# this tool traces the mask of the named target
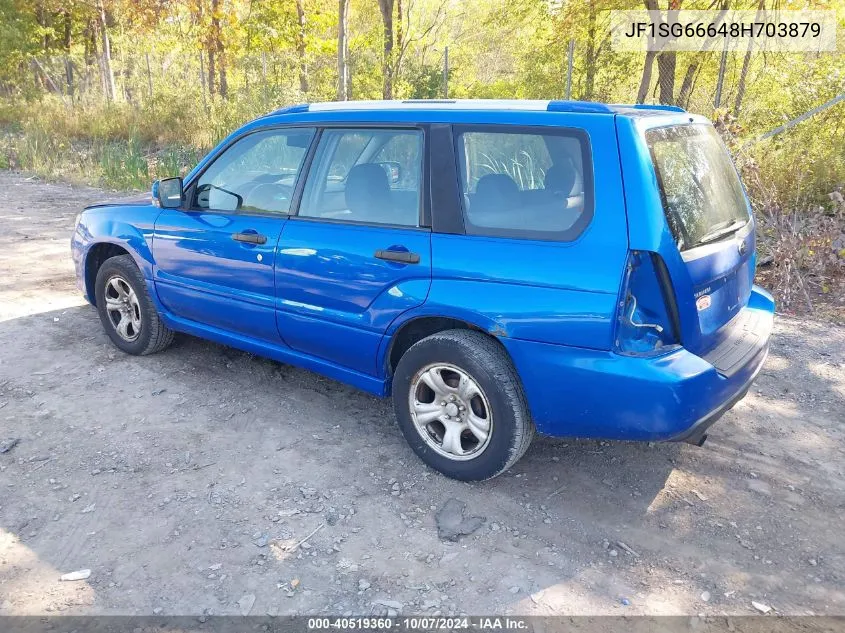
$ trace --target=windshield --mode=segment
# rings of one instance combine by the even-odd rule
[[[679,249],[686,250],[722,238],[735,232],[748,222],[749,216],[745,197],[738,176],[727,151],[714,128],[708,125],[686,125],[649,130],[646,134],[661,191],[666,216]]]

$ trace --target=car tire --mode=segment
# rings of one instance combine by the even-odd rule
[[[400,429],[413,450],[427,465],[449,477],[464,481],[478,481],[493,478],[513,466],[525,453],[534,435],[534,428],[520,380],[507,353],[495,339],[481,332],[460,329],[440,332],[422,339],[407,350],[400,359],[393,376],[392,393],[395,412]]]
[[[146,355],[162,351],[171,344],[174,334],[162,321],[149,295],[146,282],[132,257],[127,254],[108,258],[98,270],[95,283],[95,296],[97,309],[104,328],[112,342],[121,350],[131,355]]]

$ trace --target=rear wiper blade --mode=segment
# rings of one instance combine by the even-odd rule
[[[747,224],[748,220],[737,220],[726,226],[712,231],[711,231],[698,240],[698,245],[706,244],[720,239],[727,235],[732,234]]]

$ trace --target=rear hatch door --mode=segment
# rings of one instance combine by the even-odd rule
[[[665,217],[677,251],[666,258],[674,289],[680,305],[683,337],[684,346],[695,353],[705,355],[730,338],[736,338],[735,326],[741,321],[738,317],[749,300],[755,265],[755,247],[754,224],[750,207],[730,155],[712,125],[704,122],[651,128],[645,131],[645,138],[652,161]]]

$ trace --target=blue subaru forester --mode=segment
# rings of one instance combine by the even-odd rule
[[[184,178],[158,181],[147,199],[88,207],[79,217],[71,245],[80,289],[95,307],[112,342],[128,354],[147,354],[164,350],[178,330],[322,373],[382,397],[392,395],[399,427],[419,458],[448,477],[477,481],[501,474],[523,455],[535,433],[593,438],[703,442],[709,425],[744,396],[766,358],[774,311],[772,296],[755,285],[755,231],[750,207],[730,157],[709,121],[676,108],[551,101],[407,101],[330,103],[287,107],[251,122],[229,136]]]

